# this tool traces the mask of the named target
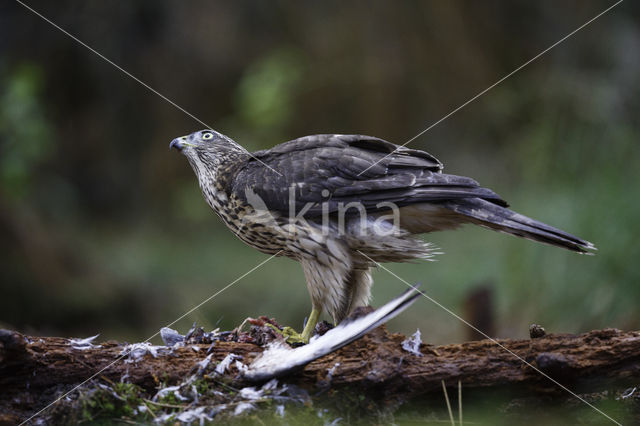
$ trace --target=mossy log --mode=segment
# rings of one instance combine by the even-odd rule
[[[442,382],[454,388],[460,382],[465,392],[481,389],[516,391],[521,395],[559,394],[570,396],[567,392],[540,372],[577,393],[597,392],[606,388],[637,385],[640,377],[640,332],[611,329],[598,330],[578,335],[552,334],[526,340],[485,340],[439,346],[421,345],[419,353],[411,353],[401,347],[406,336],[390,333],[382,326],[362,338],[337,351],[308,364],[304,369],[281,380],[311,390],[355,388],[380,401],[399,401],[434,392],[442,392]],[[253,343],[219,341],[214,344],[189,344],[164,354],[147,354],[135,361],[122,359],[123,344],[112,340],[82,348],[74,347],[67,338],[26,336],[14,331],[0,330],[0,413],[0,423],[26,419],[60,395],[99,372],[95,379],[118,383],[125,375],[127,381],[154,392],[161,383],[168,385],[179,383],[210,353],[212,366],[231,353],[240,356],[244,364],[249,364],[264,348]],[[238,388],[245,385],[241,373],[232,366],[224,379]]]

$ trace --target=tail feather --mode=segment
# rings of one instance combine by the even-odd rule
[[[561,230],[550,226],[480,198],[467,198],[443,203],[443,207],[471,219],[470,221],[478,225],[535,241],[541,242],[560,247],[581,253],[587,253],[591,250],[597,250],[593,244]]]

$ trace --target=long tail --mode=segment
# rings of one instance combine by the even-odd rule
[[[485,227],[535,241],[541,242],[560,247],[581,253],[587,253],[591,250],[597,250],[593,244],[563,231],[527,217],[506,208],[480,198],[468,198],[449,201],[442,204],[446,208],[471,219],[470,222]]]

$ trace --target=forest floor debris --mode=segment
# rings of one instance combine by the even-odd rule
[[[513,423],[529,418],[534,412],[552,422],[599,424],[606,418],[529,367],[492,341],[484,340],[434,347],[422,341],[417,333],[410,337],[388,333],[385,327],[379,327],[358,340],[309,364],[302,370],[280,379],[261,383],[247,383],[242,373],[268,345],[282,338],[266,324],[278,324],[264,317],[248,321],[249,328],[207,332],[195,325],[184,335],[174,330],[164,330],[164,346],[143,342],[130,344],[111,341],[94,344],[95,338],[77,339],[25,336],[13,331],[0,330],[0,423],[19,423],[58,398],[63,398],[39,417],[39,422],[62,423],[113,421],[155,423],[263,422],[268,423],[321,425],[334,423],[425,421],[445,421],[448,415],[442,393],[442,380],[452,392],[460,381],[465,394],[465,420],[488,424],[508,420]],[[577,335],[553,334],[526,340],[499,340],[500,345],[524,359],[622,423],[639,423],[640,417],[640,333],[606,329]],[[76,385],[107,366],[99,375],[75,389]],[[458,404],[454,395],[451,405]]]

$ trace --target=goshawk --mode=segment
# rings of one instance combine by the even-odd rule
[[[321,313],[326,311],[337,324],[357,307],[368,304],[372,284],[371,269],[378,262],[403,262],[429,258],[434,255],[432,247],[419,238],[419,234],[450,229],[469,223],[582,253],[595,248],[592,244],[563,231],[509,210],[506,202],[490,189],[484,188],[471,178],[442,173],[443,166],[435,157],[424,151],[406,148],[371,136],[330,134],[308,136],[286,142],[269,149],[251,153],[228,137],[212,130],[203,130],[173,140],[170,145],[186,156],[197,177],[205,200],[213,210],[240,239],[261,252],[289,257],[301,262],[312,304],[312,312],[302,333],[290,333],[290,341],[308,342]]]

